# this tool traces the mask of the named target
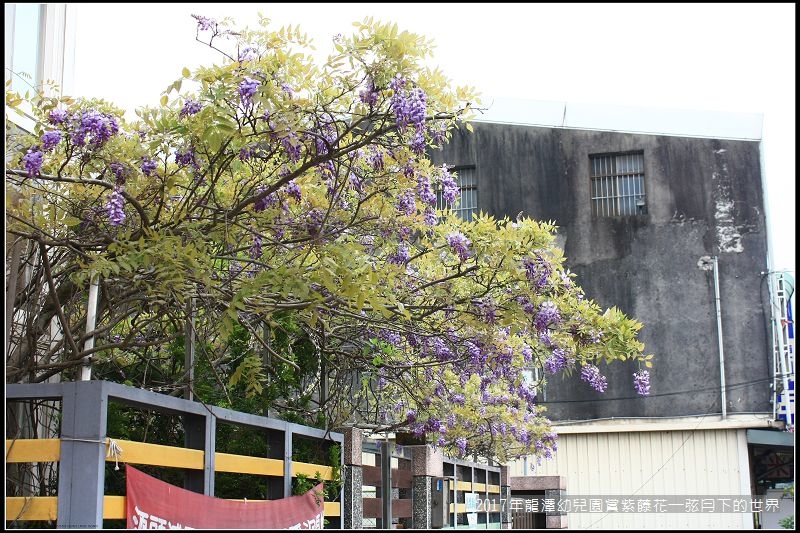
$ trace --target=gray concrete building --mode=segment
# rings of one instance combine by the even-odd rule
[[[770,413],[769,384],[772,378],[769,348],[766,271],[767,244],[758,141],[699,138],[474,122],[474,133],[462,131],[442,150],[432,154],[437,163],[453,165],[474,191],[472,200],[476,209],[498,217],[516,217],[519,212],[536,219],[554,221],[558,227],[558,244],[565,251],[566,263],[588,295],[603,308],[614,306],[644,323],[640,338],[655,357],[650,398],[636,398],[632,386],[633,363],[600,367],[610,380],[606,394],[597,394],[575,376],[569,379],[552,378],[542,398],[554,420],[721,414],[721,385],[716,300],[719,295],[725,364],[726,408],[727,413]],[[713,261],[717,256],[719,269],[719,294],[715,294]]]
[[[523,124],[525,112],[508,109],[505,120],[482,119],[472,123],[473,132],[458,131],[444,148],[431,153],[434,163],[452,165],[459,173],[463,199],[458,212],[467,219],[479,211],[513,219],[520,214],[557,224],[557,243],[587,296],[604,308],[615,306],[645,324],[638,337],[655,357],[649,397],[637,397],[631,380],[639,364],[630,362],[599,366],[610,384],[604,395],[594,391],[575,374],[570,379],[553,375],[539,397],[561,438],[554,459],[537,464],[527,458],[510,465],[511,476],[563,476],[569,495],[705,495],[762,494],[769,485],[760,463],[771,453],[793,458],[790,434],[768,430],[778,427],[773,408],[774,371],[768,274],[768,247],[759,134],[709,136],[616,131],[560,126],[556,115],[532,125]],[[758,520],[757,513],[690,515],[686,514],[602,513],[568,513],[567,527],[716,527],[751,528]],[[759,456],[760,440],[778,438],[780,445]]]

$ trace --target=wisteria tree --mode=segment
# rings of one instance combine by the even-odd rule
[[[564,268],[562,252],[554,246],[553,226],[526,218],[497,220],[484,214],[467,223],[450,210],[458,198],[458,178],[445,167],[433,167],[426,154],[445,143],[454,127],[467,127],[477,98],[469,88],[452,89],[443,74],[422,65],[432,46],[424,38],[367,18],[352,37],[335,36],[335,51],[323,65],[314,64],[306,38],[293,27],[270,32],[265,18],[259,30],[231,31],[230,23],[197,16],[197,39],[220,52],[221,65],[188,70],[166,90],[159,107],[139,109],[137,122],[125,123],[119,110],[104,101],[32,96],[35,131],[14,136],[6,174],[8,234],[20,261],[10,264],[19,274],[6,370],[8,382],[41,382],[55,375],[72,380],[90,355],[95,377],[179,393],[191,385],[200,400],[238,406],[232,397],[249,397],[251,409],[336,428],[352,423],[377,429],[413,431],[453,454],[478,454],[504,459],[525,454],[549,455],[557,439],[535,398],[538,384],[525,371],[544,367],[544,376],[575,371],[600,393],[607,385],[596,364],[631,359],[641,362],[634,385],[646,395],[649,361],[636,337],[640,324],[613,308],[604,312],[586,297]],[[86,333],[87,293],[93,279],[100,280],[96,328]],[[188,323],[196,342],[197,369],[194,382],[182,361]],[[23,96],[6,92],[10,110],[27,104]],[[58,323],[61,333],[42,346],[52,323]]]

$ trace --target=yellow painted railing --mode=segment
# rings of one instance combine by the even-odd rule
[[[53,462],[59,461],[60,456],[60,439],[18,439],[14,440],[6,440],[6,463]]]
[[[113,439],[122,452],[116,456],[106,456],[106,461],[177,468],[203,469],[204,451],[117,439]],[[6,463],[58,462],[60,458],[61,439],[18,439],[6,441]],[[259,475],[284,476],[284,460],[246,456],[215,452],[215,471]],[[57,520],[57,496],[42,497],[6,497],[6,520]],[[292,461],[292,477],[303,474],[313,478],[318,471],[323,480],[332,480],[332,468],[328,466]],[[125,496],[104,496],[104,519],[125,519]],[[336,517],[341,515],[340,502],[325,502],[325,516]]]
[[[472,492],[473,488],[473,486],[471,482],[461,481],[457,481],[456,484],[456,490],[464,492]]]
[[[46,497],[6,497],[6,521],[18,520],[23,521],[29,521],[33,520],[44,521],[57,519],[57,497],[50,496]],[[126,519],[126,496],[104,496],[103,519]],[[341,516],[341,509],[340,502],[324,502],[324,516],[329,517],[336,517]],[[253,502],[259,500],[247,500]]]

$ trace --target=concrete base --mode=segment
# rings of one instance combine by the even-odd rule
[[[413,529],[430,529],[432,526],[432,476],[414,476],[412,482],[412,520],[411,524]]]
[[[361,466],[345,465],[342,469],[343,487],[342,518],[342,527],[345,529],[363,529],[363,497],[362,493],[363,483],[363,472]]]
[[[546,529],[563,529],[568,528],[568,519],[567,515],[552,515],[546,517]]]

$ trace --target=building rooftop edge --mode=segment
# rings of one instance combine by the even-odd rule
[[[478,123],[490,123],[578,130],[604,131],[623,133],[693,137],[734,140],[759,141],[763,138],[763,113],[692,110],[598,104],[496,98],[470,121]]]

